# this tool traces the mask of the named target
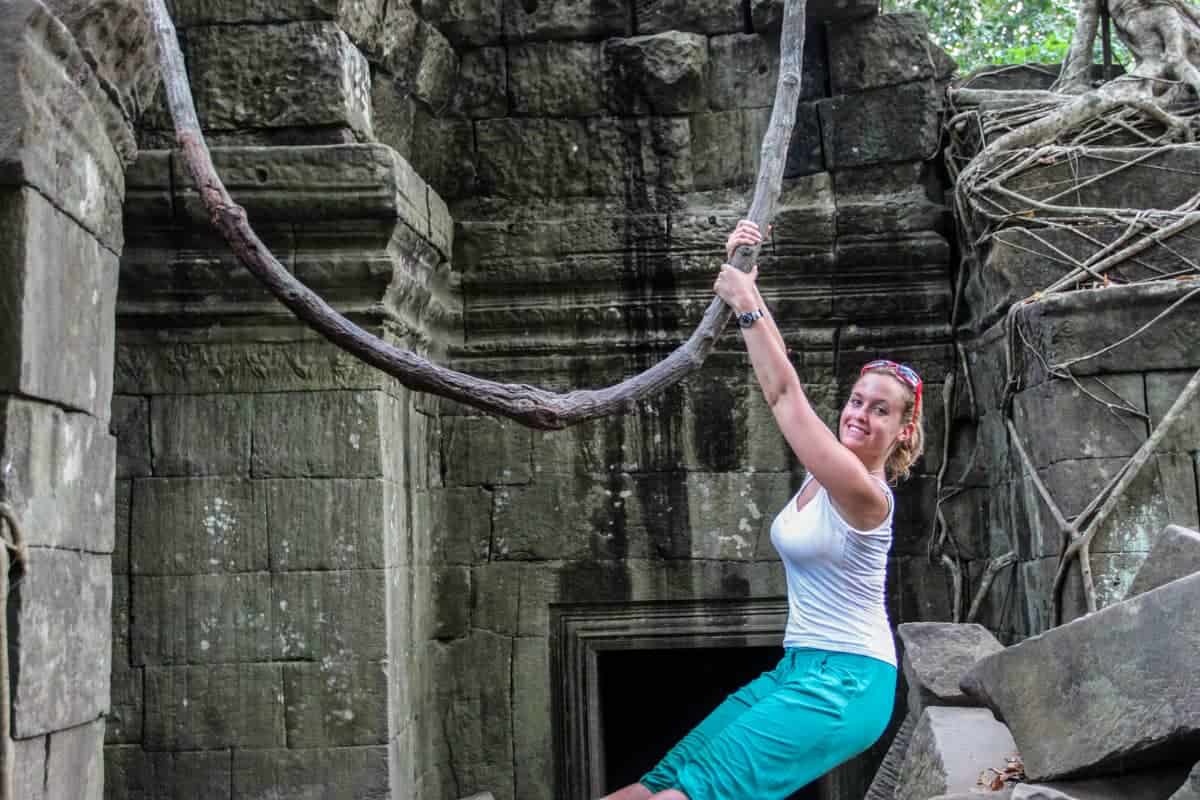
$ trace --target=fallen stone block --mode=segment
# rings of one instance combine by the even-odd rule
[[[1168,800],[1200,800],[1200,763],[1197,763],[1195,767],[1192,769],[1184,783]]]
[[[908,705],[910,712],[918,715],[928,706],[977,706],[977,701],[964,693],[959,685],[961,678],[982,658],[1003,650],[1003,646],[983,625],[930,622],[900,624],[897,629],[903,648],[902,668],[909,688]]]
[[[1007,728],[995,720],[989,710],[978,708],[929,707],[923,712],[914,734],[901,772],[895,800],[924,800],[941,794],[968,791],[977,785],[980,774],[989,768],[1000,769],[1018,750]]]
[[[1200,673],[1194,667],[1200,659],[1200,610],[1194,601],[1200,590],[1200,574],[1193,574],[1028,639],[983,659],[961,680],[963,690],[985,702],[1008,725],[1019,746],[1028,778],[1037,782],[1142,768],[1160,762],[1192,760],[1200,744]]]
[[[1168,525],[1157,538],[1147,558],[1135,576],[1128,593],[1129,599],[1200,570],[1200,532],[1176,525]]]
[[[1037,784],[1019,784],[1013,789],[1012,800],[1170,800],[1174,792],[1185,778],[1186,767],[1169,767],[1115,777]]]

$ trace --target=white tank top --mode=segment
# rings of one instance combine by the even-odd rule
[[[819,487],[815,496],[800,511],[795,508],[798,491],[771,524],[771,541],[784,563],[788,592],[789,612],[784,641],[784,647],[806,647],[866,655],[896,666],[896,652],[885,604],[886,566],[892,539],[894,499],[890,488],[881,480],[887,495],[889,508],[886,520],[874,530],[860,531],[849,525],[838,513],[824,487]],[[810,475],[801,487],[801,492],[811,479]]]

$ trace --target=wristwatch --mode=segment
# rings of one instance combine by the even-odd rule
[[[758,320],[765,316],[765,312],[761,308],[751,311],[741,312],[736,315],[737,324],[740,328],[745,329],[750,327]]]

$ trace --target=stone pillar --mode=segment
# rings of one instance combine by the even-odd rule
[[[10,504],[25,533],[26,559],[12,570],[7,604],[13,736],[15,740],[15,796],[27,800],[90,800],[101,797],[103,717],[109,706],[109,682],[114,443],[108,429],[114,344],[114,319],[125,165],[135,152],[132,126],[123,111],[136,105],[152,77],[153,50],[147,47],[147,27],[138,10],[112,2],[43,4],[37,0],[7,2],[0,14],[0,196],[0,502]]]
[[[423,653],[430,578],[410,537],[416,520],[426,515],[426,485],[438,477],[429,403],[316,337],[254,283],[210,230],[177,160],[163,151],[144,153],[130,173],[129,246],[122,262],[114,425],[118,438],[119,551],[125,555],[114,565],[116,596],[128,601],[113,616],[121,646],[113,662],[114,718],[108,741],[107,796],[238,798],[314,796],[351,799],[413,796],[415,726],[428,693],[414,691]],[[216,166],[275,253],[301,278],[360,324],[408,348],[423,349],[448,311],[438,285],[450,246],[448,217],[437,198],[394,151],[377,144],[316,148],[228,148],[215,151]]]

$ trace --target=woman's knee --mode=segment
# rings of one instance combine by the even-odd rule
[[[651,800],[689,800],[688,796],[683,792],[677,789],[669,789],[652,796]]]

